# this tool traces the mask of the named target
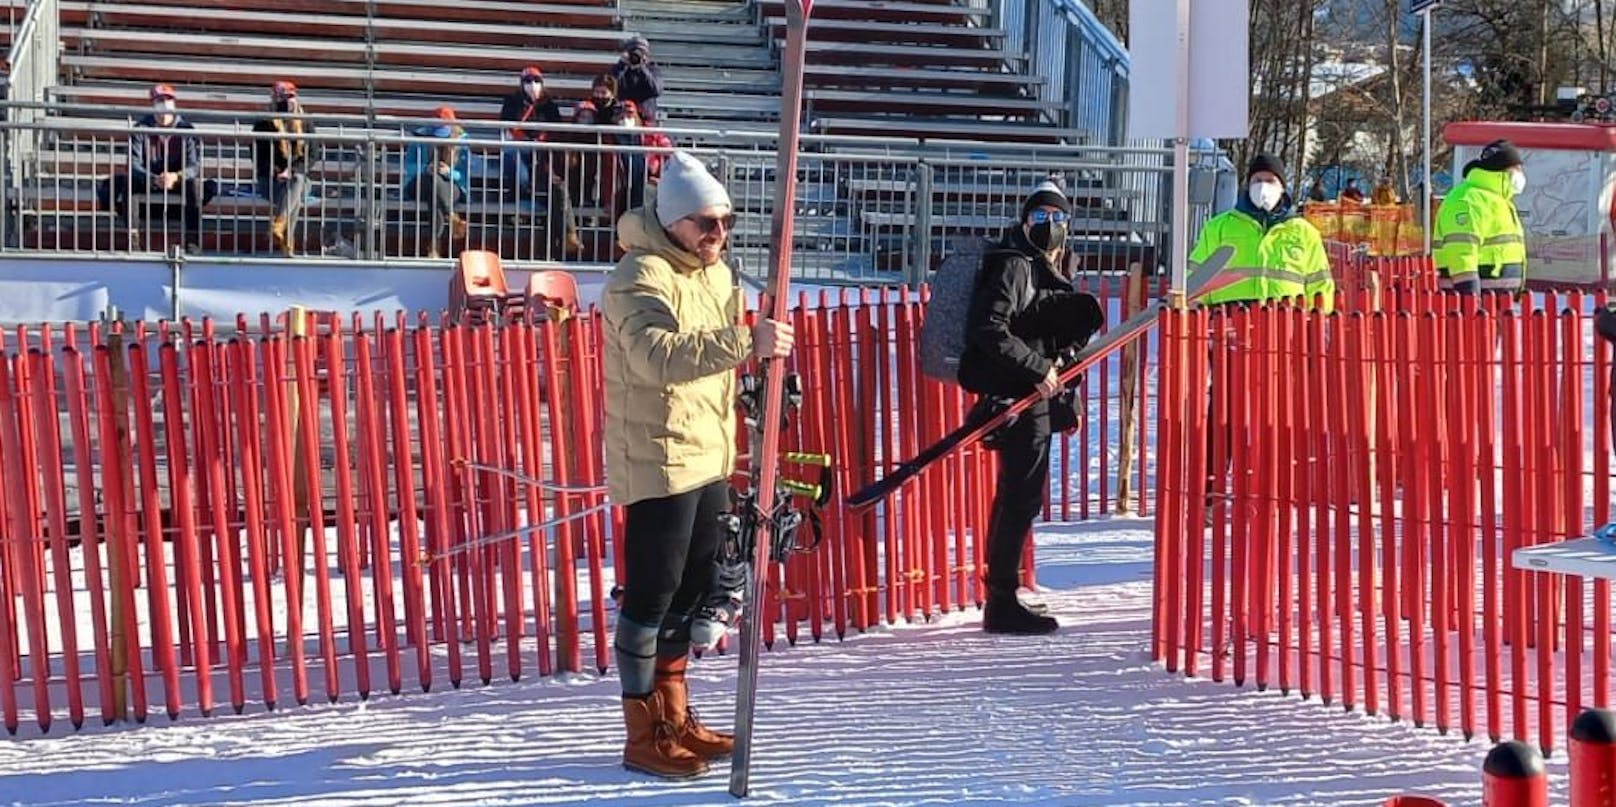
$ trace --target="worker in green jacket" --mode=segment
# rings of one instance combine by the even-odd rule
[[[1283,163],[1273,155],[1259,154],[1251,162],[1246,173],[1247,191],[1238,198],[1235,208],[1210,219],[1203,227],[1190,257],[1191,271],[1222,247],[1233,247],[1235,251],[1223,271],[1241,274],[1240,280],[1203,298],[1206,305],[1240,302],[1254,303],[1305,296],[1308,307],[1319,304],[1325,312],[1333,310],[1335,289],[1321,235],[1315,226],[1298,214],[1286,189]]]
[[[1297,214],[1286,190],[1284,164],[1273,155],[1259,154],[1250,162],[1246,175],[1247,191],[1238,198],[1235,208],[1213,218],[1204,225],[1190,258],[1192,272],[1221,248],[1233,248],[1234,252],[1222,271],[1237,275],[1240,279],[1202,298],[1207,305],[1269,302],[1304,297],[1304,305],[1327,313],[1334,310],[1335,286],[1321,236],[1315,226]],[[1230,466],[1233,431],[1226,426],[1222,433],[1225,452],[1220,463],[1215,456],[1216,429],[1206,429],[1206,519],[1208,527],[1227,496],[1225,478]],[[1225,412],[1240,404],[1237,393],[1227,384],[1209,384],[1209,426],[1218,395],[1223,397]],[[1225,367],[1235,358],[1238,337],[1231,332],[1213,334],[1213,355],[1221,354]]]
[[[1513,294],[1521,292],[1525,285],[1526,251],[1524,233],[1514,199],[1524,189],[1526,181],[1521,154],[1508,140],[1498,140],[1488,144],[1477,158],[1465,164],[1462,181],[1444,198],[1439,208],[1432,240],[1434,262],[1440,274],[1440,288],[1466,294],[1475,294],[1482,291]]]

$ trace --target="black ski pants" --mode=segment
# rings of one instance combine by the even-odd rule
[[[665,657],[683,656],[689,649],[689,616],[712,587],[716,556],[723,535],[718,517],[730,508],[729,481],[720,480],[695,490],[664,498],[642,500],[626,506],[624,544],[625,573],[620,614],[642,626],[660,627],[655,654]]]
[[[1021,561],[1033,522],[1042,508],[1049,480],[1049,451],[1051,443],[1050,408],[1048,400],[1041,400],[1021,413],[1014,423],[1004,429],[999,438],[999,469],[990,517],[986,579],[991,597],[1014,596],[1020,580]]]

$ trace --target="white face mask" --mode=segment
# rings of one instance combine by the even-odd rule
[[[1283,187],[1278,183],[1262,181],[1254,181],[1249,184],[1248,195],[1253,205],[1264,211],[1271,211],[1279,202],[1283,194]]]
[[[152,105],[154,110],[160,113],[165,112],[173,112],[176,108],[176,102],[172,99],[155,99]]]
[[[620,121],[619,125],[625,128],[637,128],[638,122],[632,119],[625,119]]]
[[[536,100],[542,96],[543,90],[543,84],[540,82],[525,82],[523,86],[527,96],[531,99]]]
[[[1526,178],[1523,171],[1511,171],[1510,174],[1512,193],[1518,195],[1526,188]]]

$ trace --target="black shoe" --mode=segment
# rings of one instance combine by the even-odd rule
[[[1024,606],[1012,596],[1008,597],[990,597],[984,606],[983,629],[986,633],[1020,635],[1046,635],[1054,632],[1059,628],[1056,620],[1045,615],[1036,613]]]

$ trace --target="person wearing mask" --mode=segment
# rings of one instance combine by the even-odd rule
[[[649,41],[644,37],[636,35],[625,40],[622,45],[622,55],[608,72],[616,81],[616,96],[623,100],[634,102],[646,118],[656,119],[658,115],[658,100],[663,91],[659,67],[651,58]]]
[[[685,673],[689,661],[691,617],[712,586],[721,536],[720,514],[730,509],[730,479],[737,462],[736,369],[752,358],[782,359],[792,352],[793,332],[789,324],[763,318],[750,326],[744,324],[745,298],[722,254],[735,217],[728,192],[693,155],[683,151],[672,154],[657,191],[619,221],[620,237],[627,252],[607,279],[603,292],[604,454],[610,498],[625,509],[623,543],[625,576],[614,641],[626,735],[623,763],[626,768],[673,779],[706,773],[709,761],[731,755],[733,737],[704,727],[690,707]]]
[[[288,258],[294,254],[296,221],[306,202],[309,186],[309,165],[318,145],[307,138],[275,137],[254,140],[255,181],[258,193],[272,202],[271,236],[274,249]],[[254,125],[253,132],[281,135],[314,135],[317,129],[307,118],[298,100],[295,83],[288,81],[277,81],[271,86],[269,114]]]
[[[624,151],[620,160],[621,170],[614,209],[619,213],[642,205],[647,187],[659,177],[667,153],[654,151]],[[642,118],[641,110],[634,101],[625,100],[620,103],[619,127],[625,130],[618,138],[619,144],[649,149],[672,149],[672,140],[654,127],[654,121]]]
[[[597,76],[592,82],[590,99],[596,114],[596,121],[603,125],[612,125],[621,117],[619,86],[617,78],[609,72]]]
[[[441,143],[413,143],[406,150],[403,171],[405,183],[402,197],[430,207],[432,223],[429,258],[441,257],[440,245],[446,236],[453,240],[464,240],[468,229],[465,221],[454,209],[455,204],[470,192],[467,172],[468,148],[458,142],[467,139],[468,135],[458,123],[456,114],[452,107],[442,106],[435,111],[438,123],[415,128],[411,136],[446,141]]]
[[[200,252],[201,228],[201,207],[211,201],[217,183],[201,179],[201,148],[196,136],[182,133],[196,129],[177,112],[177,95],[170,85],[160,82],[148,92],[154,110],[137,121],[136,127],[166,131],[132,136],[129,142],[129,173],[112,176],[99,190],[99,201],[103,208],[111,205],[122,220],[130,223],[129,208],[131,195],[156,196],[156,200],[147,199],[145,209],[158,208],[167,219],[171,214],[176,200],[182,210],[181,240],[190,255]]]
[[[1205,222],[1189,258],[1192,269],[1226,246],[1235,250],[1223,271],[1240,272],[1242,279],[1202,298],[1203,304],[1256,303],[1304,296],[1308,306],[1319,305],[1327,312],[1334,309],[1335,286],[1321,236],[1316,227],[1297,213],[1286,189],[1283,164],[1273,155],[1259,154],[1250,162],[1246,175],[1246,192],[1237,198],[1235,207]]]
[[[1034,519],[1042,507],[1049,481],[1049,451],[1053,434],[1076,428],[1080,423],[1071,392],[1060,383],[1057,358],[1070,348],[1083,346],[1104,324],[1104,314],[1095,297],[1074,290],[1065,266],[1064,249],[1072,207],[1060,186],[1045,180],[1024,200],[1019,220],[1006,228],[996,248],[984,255],[967,317],[965,347],[960,356],[958,379],[962,388],[981,397],[978,406],[1038,393],[1041,399],[991,438],[990,446],[1001,454],[990,516],[985,580],[989,591],[983,613],[982,629],[990,633],[1037,635],[1057,631],[1058,623],[1039,606],[1030,609],[1017,598],[1023,556]]]
[[[1522,155],[1509,140],[1498,140],[1486,145],[1477,158],[1464,165],[1463,178],[1440,203],[1432,236],[1433,256],[1443,289],[1471,295],[1483,292],[1518,294],[1524,290],[1526,277],[1526,246],[1524,232],[1514,200],[1526,186]]]
[[[1321,235],[1312,223],[1296,213],[1286,188],[1283,162],[1269,154],[1257,154],[1249,164],[1246,174],[1247,191],[1238,198],[1235,208],[1212,218],[1204,225],[1189,258],[1192,271],[1220,251],[1233,250],[1221,271],[1240,275],[1238,280],[1201,298],[1203,305],[1251,305],[1300,298],[1306,307],[1328,313],[1334,309],[1335,285]],[[1207,519],[1209,524],[1223,497],[1220,481],[1230,459],[1227,451],[1221,470],[1212,450],[1213,430],[1207,430]],[[1232,356],[1233,340],[1224,335],[1214,335],[1213,349]],[[1235,405],[1232,390],[1212,388],[1209,392],[1209,410],[1215,401],[1210,396],[1224,395],[1226,407]]]
[[[526,123],[549,124],[565,122],[559,104],[546,94],[542,70],[537,66],[529,65],[519,73],[519,89],[502,98],[500,120],[518,124]],[[517,202],[529,192],[542,190],[549,180],[548,171],[542,168],[539,149],[505,149],[502,154],[502,176],[510,198]],[[548,140],[547,132],[513,127],[506,130],[506,138],[512,142],[537,143]]]
[[[509,200],[518,203],[527,200],[544,203],[551,255],[576,253],[581,247],[570,199],[562,185],[564,171],[553,171],[551,161],[554,157],[547,159],[540,148],[508,148],[502,151],[502,178]],[[546,92],[543,72],[537,65],[529,65],[519,73],[519,88],[502,99],[500,120],[515,123],[537,123],[552,124],[566,122],[559,106]],[[513,127],[504,133],[510,141],[535,144],[551,140],[551,132]]]

